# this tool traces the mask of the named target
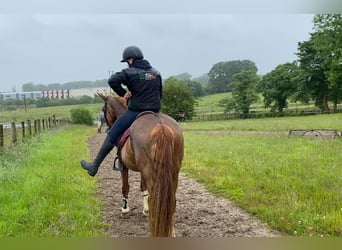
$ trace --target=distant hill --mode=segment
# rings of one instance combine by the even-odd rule
[[[201,85],[206,86],[208,84],[209,78],[208,74],[203,74],[202,76],[196,77],[192,77],[192,75],[188,73],[181,73],[183,74],[179,74],[172,77],[174,77],[179,80],[191,81],[195,81],[200,83]]]
[[[30,82],[31,83],[26,83],[22,85],[22,91],[25,92],[35,91],[58,90],[75,89],[79,89],[92,88],[90,89],[108,87],[108,79],[103,79],[101,80],[89,81],[83,80],[85,81],[74,81],[61,84],[62,83],[51,83],[46,85],[42,84],[37,84]],[[207,74],[204,74],[201,76],[193,78],[190,73],[182,73],[174,76],[172,76],[179,80],[194,81],[198,82],[205,87],[208,83],[209,78]]]
[[[104,80],[88,81],[78,81],[68,82],[63,84],[57,83],[51,83],[46,85],[42,84],[26,83],[22,85],[22,91],[34,91],[53,90],[78,89],[91,88],[95,88],[108,87],[107,79],[102,79]]]
[[[201,83],[201,85],[206,86],[208,84],[209,78],[208,74],[202,74],[204,75],[194,78],[192,78],[192,81],[195,81]]]

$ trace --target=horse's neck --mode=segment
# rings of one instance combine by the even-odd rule
[[[121,103],[117,100],[116,99],[116,104],[114,108],[115,110],[116,116],[118,117],[122,114],[127,110],[127,107],[123,106],[122,103]]]
[[[117,117],[118,117],[126,111],[127,109],[121,106],[120,106],[119,110],[118,108],[116,113]]]

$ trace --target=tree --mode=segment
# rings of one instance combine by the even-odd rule
[[[163,91],[162,106],[161,111],[164,113],[169,115],[178,121],[184,113],[185,119],[192,119],[194,112],[195,99],[192,92],[189,88],[184,81],[171,77],[164,81]]]
[[[314,20],[314,33],[312,33],[308,41],[300,42],[298,46],[298,53],[300,65],[307,75],[307,79],[306,84],[312,97],[315,101],[315,105],[324,111],[329,111],[328,103],[332,100],[335,109],[337,107],[337,103],[342,100],[341,92],[342,84],[342,75],[341,71],[342,57],[342,15],[324,14],[326,15],[315,15]]]
[[[286,63],[278,66],[273,70],[263,76],[257,85],[258,92],[262,93],[264,99],[264,103],[266,108],[271,107],[271,110],[278,110],[278,112],[282,113],[283,109],[287,107],[287,101],[290,97],[299,98],[300,94],[298,93],[296,97],[294,97],[295,93],[298,91],[298,87],[300,79],[298,76],[303,76],[302,72],[298,65],[294,62],[292,63]]]
[[[323,64],[324,58],[315,47],[313,40],[303,42],[299,43],[299,51],[298,55],[299,57],[300,67],[305,71],[306,75],[306,81],[302,83],[306,85],[303,88],[308,90],[312,98],[315,102],[315,105],[325,111],[329,110],[328,103],[328,80],[325,74],[325,69],[323,68]]]
[[[211,69],[208,74],[209,77],[208,88],[209,93],[220,93],[232,91],[229,85],[233,80],[233,76],[241,72],[246,71],[252,70],[257,72],[257,68],[255,65],[255,63],[249,60],[235,60],[237,61],[220,62],[214,65]]]
[[[175,76],[172,76],[178,80],[190,80],[192,78],[191,74],[187,73],[181,73],[183,74],[179,74]]]
[[[327,56],[327,70],[326,74],[329,84],[329,99],[334,105],[333,109],[336,111],[337,105],[342,99],[342,14],[329,14],[327,15],[316,15],[314,18],[316,32],[320,34],[321,38],[320,43],[316,45],[319,47],[323,54]]]
[[[58,90],[63,89],[62,85],[59,83],[49,83],[47,88],[50,90]]]
[[[244,71],[233,76],[233,80],[230,84],[232,91],[232,96],[230,99],[229,97],[222,100],[219,103],[220,106],[224,107],[226,112],[234,110],[235,111],[243,114],[244,118],[248,114],[251,104],[257,101],[258,97],[256,91],[256,85],[259,80],[255,70],[251,70],[247,71]]]
[[[328,80],[331,84],[331,91],[330,98],[333,103],[333,110],[336,111],[337,109],[337,105],[340,101],[341,103],[342,95],[342,60],[334,60],[331,65],[330,69],[328,73]]]
[[[199,97],[204,95],[204,91],[202,86],[199,82],[189,80],[184,82],[186,83],[186,84],[192,92],[194,97]]]
[[[256,93],[255,87],[259,79],[259,78],[254,70],[250,70],[248,71],[244,71],[233,76],[233,82],[230,84],[232,89],[232,96],[235,101],[237,104],[238,111],[243,111],[241,112],[245,115],[249,113],[249,109],[252,103],[256,102],[258,99],[258,97]]]
[[[206,86],[208,84],[209,78],[208,74],[205,74],[201,75],[202,76],[192,78],[193,81],[199,82],[202,86]]]
[[[25,90],[27,92],[31,91],[35,91],[34,84],[32,83],[26,83],[22,85],[22,89],[25,93]]]
[[[84,108],[75,108],[77,109],[72,109],[70,110],[71,116],[71,122],[75,124],[83,124],[91,126],[93,125],[93,119],[89,110]]]
[[[103,80],[89,81],[78,81],[68,82],[63,84],[57,83],[51,83],[47,85],[30,83],[26,83],[22,85],[22,90],[25,91],[38,91],[47,90],[74,89],[84,88],[103,87],[108,87],[107,79],[101,79]]]

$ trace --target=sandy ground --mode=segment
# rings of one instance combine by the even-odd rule
[[[236,206],[230,201],[226,199],[216,197],[207,191],[202,185],[180,173],[179,180],[179,185],[177,193],[176,221],[175,225],[177,237],[271,237],[280,236],[281,234],[270,229],[266,225]],[[104,221],[109,224],[108,237],[149,237],[148,218],[142,215],[142,194],[140,191],[140,174],[132,171],[129,172],[130,193],[129,194],[129,204],[131,211],[130,217],[127,219],[120,218],[122,197],[121,192],[121,176],[119,172],[113,171],[112,167],[115,155],[115,149],[105,160],[102,164],[96,177],[98,180],[98,186],[97,196],[104,202],[103,217]],[[97,134],[89,138],[89,147],[90,153],[94,158],[106,135],[106,133]]]

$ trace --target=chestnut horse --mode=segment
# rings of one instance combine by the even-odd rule
[[[124,167],[121,172],[122,180],[122,192],[123,198],[122,217],[128,217],[129,208],[127,203],[129,190],[128,177],[128,170],[139,171],[141,176],[141,190],[144,195],[143,213],[149,215],[149,228],[152,237],[164,237],[175,236],[175,231],[174,226],[175,222],[174,217],[176,206],[176,192],[178,185],[178,176],[182,163],[184,152],[184,140],[182,132],[177,122],[169,116],[161,113],[157,113],[147,112],[146,114],[139,116],[133,123],[129,129],[129,137],[121,149],[120,166]],[[125,99],[116,95],[104,95],[97,93],[106,102],[103,108],[107,123],[111,127],[115,121],[127,108]]]

